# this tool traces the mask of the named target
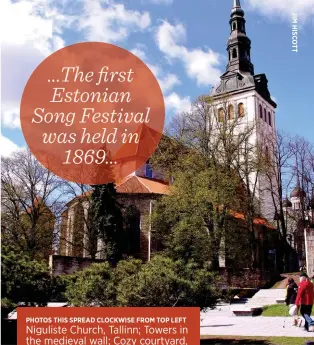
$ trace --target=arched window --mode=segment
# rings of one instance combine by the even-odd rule
[[[126,208],[124,218],[125,218],[126,228],[126,249],[128,254],[136,257],[139,255],[140,249],[140,213],[138,209],[135,205],[131,205]]]
[[[235,47],[232,51],[232,58],[237,58],[237,51]]]
[[[236,22],[234,22],[233,25],[233,30],[236,30]]]
[[[218,111],[218,122],[224,122],[224,112],[223,108],[220,108]]]
[[[228,108],[228,120],[233,120],[234,118],[234,107],[233,105],[229,105]]]
[[[84,226],[85,222],[84,215],[84,209],[82,203],[79,202],[75,207],[74,210],[73,234],[72,243],[72,256],[79,257],[83,257],[84,243]]]
[[[263,112],[262,107],[263,106],[259,105],[259,115],[262,120],[263,118]]]
[[[266,109],[264,109],[264,120],[267,124],[267,116]]]
[[[271,114],[272,113],[268,112],[268,122],[271,127],[272,125],[272,121]]]
[[[269,153],[269,149],[267,145],[265,151],[265,156],[266,162],[269,162],[270,158]]]
[[[239,103],[238,106],[238,115],[239,117],[243,117],[245,116],[245,112],[244,105],[243,103]]]

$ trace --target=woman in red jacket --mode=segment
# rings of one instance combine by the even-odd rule
[[[309,331],[309,326],[312,326],[312,324],[309,325],[309,322],[312,310],[314,297],[314,287],[312,283],[310,281],[306,273],[301,273],[300,278],[300,282],[298,291],[295,304],[300,308],[300,312],[303,317],[305,321],[305,325],[304,327],[306,331]]]

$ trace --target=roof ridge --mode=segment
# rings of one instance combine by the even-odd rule
[[[134,175],[141,184],[145,187],[146,187],[149,192],[152,193],[152,190],[145,184],[141,181],[139,176],[135,175]]]

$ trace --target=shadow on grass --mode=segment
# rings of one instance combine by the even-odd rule
[[[246,339],[240,340],[224,339],[226,340],[211,338],[213,339],[201,339],[200,344],[203,345],[272,345],[272,343],[266,340],[254,340]]]

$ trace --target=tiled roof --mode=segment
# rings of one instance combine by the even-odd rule
[[[275,230],[276,228],[269,223],[266,219],[258,217],[255,217],[254,220],[254,224],[257,225],[262,225],[270,229],[271,229]],[[245,218],[244,214],[234,211],[230,211],[231,216],[236,219],[239,219],[244,220]]]
[[[122,194],[153,194],[166,195],[170,194],[169,184],[163,181],[157,180],[141,177],[135,175],[131,175],[127,177],[121,182],[116,184],[116,189],[117,193]],[[92,192],[91,189],[86,192],[76,197],[70,201],[67,205],[68,206],[75,200],[78,198],[82,198],[90,196]]]
[[[143,194],[155,194],[166,195],[170,194],[170,189],[168,184],[159,180],[155,180],[147,178],[137,176],[133,175],[135,176],[130,177],[124,181],[116,187],[118,193],[122,193]]]
[[[132,175],[133,176],[128,176],[125,180],[115,186],[118,194],[147,194],[170,195],[170,188],[168,183],[158,180]],[[262,225],[270,229],[275,230],[276,228],[271,225],[266,219],[257,217],[253,219],[255,225]],[[245,218],[244,214],[234,211],[230,211],[231,216],[236,219],[244,220]],[[89,191],[78,197],[86,196],[90,195],[91,191],[90,189]]]

